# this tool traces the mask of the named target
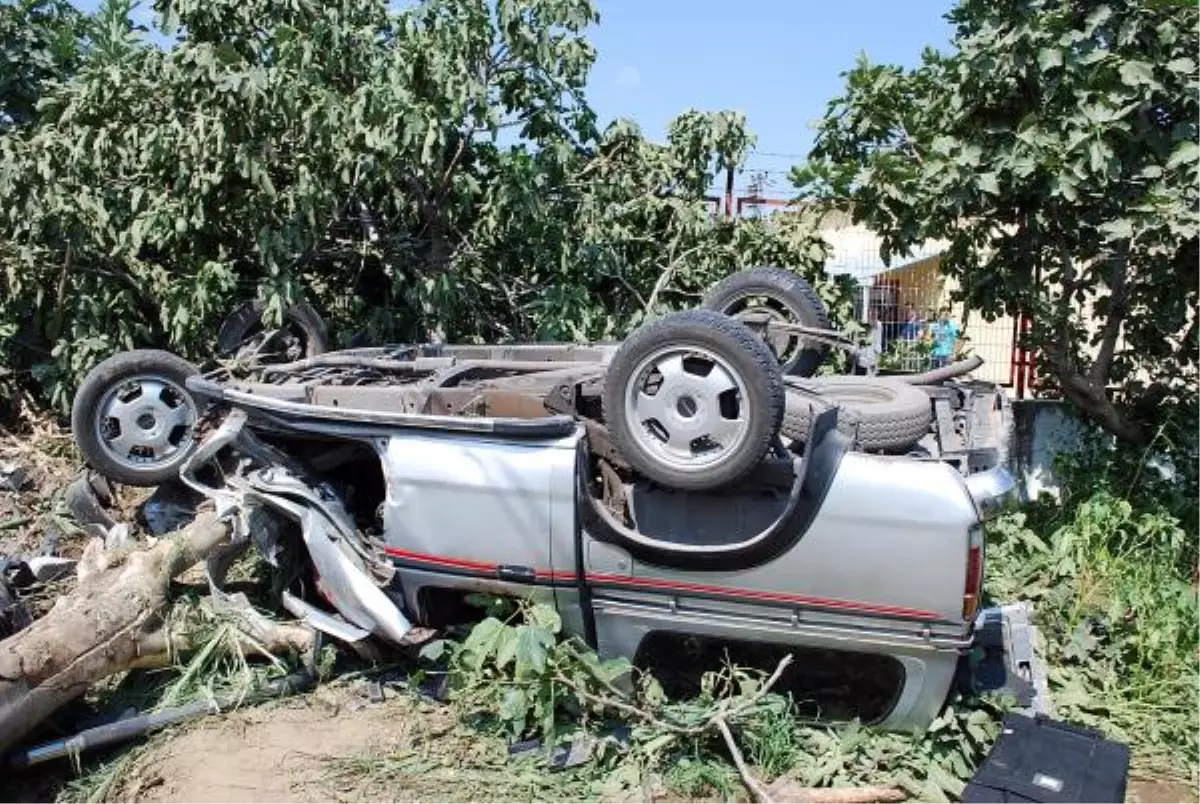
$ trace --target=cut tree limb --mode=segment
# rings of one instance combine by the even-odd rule
[[[892,787],[869,786],[846,788],[826,787],[804,787],[791,780],[780,779],[770,785],[769,792],[777,801],[792,804],[815,804],[819,802],[830,804],[870,804],[874,802],[900,802],[905,800],[906,796],[903,791]]]
[[[161,539],[151,547],[124,554],[104,551],[101,540],[90,542],[80,562],[76,589],[59,599],[49,613],[24,630],[0,642],[0,754],[15,745],[64,704],[84,693],[91,684],[117,672],[140,666],[158,666],[169,661],[173,650],[180,647],[163,626],[171,603],[168,592],[171,579],[197,563],[230,538],[230,526],[210,512],[204,512],[173,537]]]

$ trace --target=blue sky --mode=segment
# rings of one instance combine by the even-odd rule
[[[953,31],[942,17],[952,6],[950,0],[618,0],[597,0],[602,21],[590,36],[599,53],[590,84],[590,99],[604,121],[619,116],[634,118],[649,137],[661,138],[670,119],[690,107],[706,110],[735,109],[743,111],[758,138],[757,151],[747,163],[750,170],[771,170],[771,195],[787,195],[786,170],[807,152],[812,143],[811,123],[820,118],[828,100],[839,94],[843,84],[838,74],[852,66],[858,53],[865,52],[872,61],[914,65],[925,45],[946,49]]]
[[[851,67],[858,53],[865,52],[873,61],[914,65],[926,44],[945,49],[953,32],[943,18],[953,0],[637,0],[596,0],[602,20],[588,33],[599,54],[590,79],[589,98],[605,123],[617,117],[632,117],[650,138],[663,138],[667,122],[689,107],[704,110],[735,109],[745,112],[759,143],[737,185],[742,189],[753,171],[768,171],[768,195],[787,196],[786,170],[801,160],[812,144],[811,124],[821,116],[828,101],[842,91],[841,72]],[[79,7],[94,11],[99,0],[75,0]],[[138,10],[148,24],[145,6]]]

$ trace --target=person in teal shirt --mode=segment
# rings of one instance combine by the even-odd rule
[[[941,368],[950,363],[955,353],[955,346],[961,332],[957,323],[950,319],[950,312],[948,308],[944,308],[940,311],[939,318],[929,327],[933,342],[931,354],[933,368]]]

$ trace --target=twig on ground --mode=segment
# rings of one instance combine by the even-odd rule
[[[733,760],[746,787],[760,804],[774,804],[774,800],[764,785],[750,771],[741,753],[725,720],[721,717],[716,717],[713,723],[724,739]]]

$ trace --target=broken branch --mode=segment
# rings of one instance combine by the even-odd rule
[[[127,553],[105,551],[101,539],[90,542],[79,565],[78,582],[73,592],[58,599],[51,611],[28,628],[0,642],[0,754],[27,736],[57,709],[85,692],[91,684],[120,671],[160,663],[171,654],[171,637],[165,633],[166,616],[171,604],[168,593],[171,579],[203,559],[229,538],[230,526],[210,512],[202,512],[188,527],[148,548]]]

